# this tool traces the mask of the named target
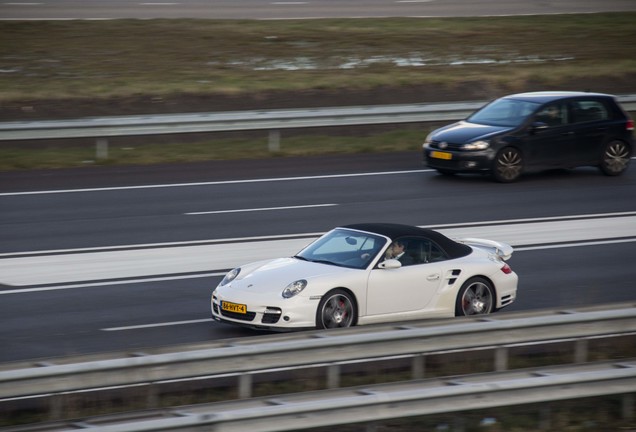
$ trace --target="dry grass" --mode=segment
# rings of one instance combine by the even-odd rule
[[[583,76],[619,76],[636,72],[636,13],[607,14],[530,17],[420,19],[347,19],[279,21],[136,20],[32,22],[0,22],[0,39],[0,100],[43,98],[61,98],[80,95],[95,98],[141,94],[200,93],[236,93],[278,89],[367,88],[382,85],[433,83],[454,84],[473,79],[485,79],[518,86],[529,80],[561,80]]]

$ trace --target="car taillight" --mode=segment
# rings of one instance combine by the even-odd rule
[[[626,125],[626,130],[630,131],[634,130],[634,120],[632,119],[628,119]]]
[[[512,269],[511,268],[508,264],[504,263],[503,268],[502,266],[501,270],[503,273],[508,274],[512,273]]]

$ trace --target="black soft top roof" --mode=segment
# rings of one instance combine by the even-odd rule
[[[465,256],[471,253],[472,249],[470,246],[456,242],[440,233],[430,229],[420,228],[415,226],[389,223],[362,223],[343,226],[341,228],[351,229],[379,234],[394,240],[398,238],[408,236],[422,237],[431,240],[443,249],[449,256],[449,258],[457,258]]]

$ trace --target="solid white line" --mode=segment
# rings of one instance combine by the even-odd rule
[[[614,244],[636,242],[636,239],[619,239],[615,240],[608,240],[590,241],[577,243],[548,245],[532,246],[514,248],[514,252],[537,250],[554,249],[575,247],[590,246],[610,244]]]
[[[0,253],[0,258],[7,257],[16,257],[38,255],[45,255],[90,252],[98,252],[166,247],[175,247],[193,245],[227,243],[251,241],[258,241],[277,240],[281,238],[292,238],[317,237],[323,234],[323,232],[315,232],[311,233],[288,234],[216,239],[189,241],[156,243],[138,244],[112,246],[49,250],[22,252],[16,252]],[[499,225],[520,223],[554,221],[562,221],[582,219],[591,219],[605,217],[613,217],[632,216],[636,215],[636,211],[623,212],[601,213],[564,216],[529,218],[513,219],[445,224],[425,225],[419,226],[423,228],[435,228],[433,229],[473,226]]]
[[[167,322],[150,324],[129,326],[117,327],[105,328],[99,330],[103,331],[116,331],[133,330],[140,329],[161,327],[192,324],[207,322],[212,322],[212,318],[206,318],[208,319],[203,319],[183,321]]]
[[[212,272],[193,275],[172,276],[148,278],[139,278],[124,280],[84,283],[80,284],[63,285],[6,290],[0,290],[0,295],[63,290],[81,288],[101,287],[108,286],[155,282],[213,277],[225,276],[225,272]],[[514,247],[515,253],[526,251],[591,246],[636,242],[636,239],[618,239],[614,240],[608,240],[590,241],[578,243],[567,243],[552,245],[544,245],[521,247]]]
[[[139,283],[156,282],[175,280],[194,279],[199,278],[225,276],[225,272],[216,272],[214,273],[210,273],[191,275],[172,276],[148,278],[143,278],[124,280],[100,282],[95,282],[79,284],[65,285],[42,287],[7,290],[0,290],[0,295],[9,294],[25,293],[62,290],[81,288],[99,287],[108,286],[131,284]]]
[[[325,207],[336,206],[339,204],[317,204],[313,205],[309,205],[289,206],[281,207],[259,208],[228,210],[213,211],[193,212],[185,213],[185,215],[196,215],[219,214],[232,213],[266,211],[279,210],[299,209],[310,208]]]
[[[349,174],[324,175],[312,176],[289,177],[262,179],[255,179],[203,182],[169,184],[147,185],[95,188],[75,189],[40,191],[16,192],[0,193],[0,196],[6,196],[34,195],[85,192],[114,191],[126,190],[147,189],[182,187],[209,186],[218,185],[241,184],[261,183],[291,181],[310,180],[322,179],[345,178],[368,176],[377,176],[429,172],[433,170],[424,169],[424,170],[391,171],[383,172],[373,172]]]

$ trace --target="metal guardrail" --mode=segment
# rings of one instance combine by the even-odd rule
[[[561,367],[547,367],[517,372],[465,375],[451,379],[430,379],[336,390],[328,390],[302,395],[295,394],[249,400],[240,400],[180,408],[171,412],[143,412],[136,415],[112,416],[82,420],[81,427],[100,432],[189,431],[213,430],[217,432],[243,431],[260,432],[279,432],[285,430],[299,430],[356,423],[370,423],[384,420],[471,410],[609,395],[623,394],[623,415],[630,418],[634,402],[632,393],[636,390],[636,358],[617,363],[601,363]],[[78,425],[58,424],[38,427],[39,432],[47,431],[76,430]]]
[[[107,157],[108,137],[213,132],[269,130],[269,151],[277,151],[280,147],[280,129],[328,127],[379,124],[393,124],[460,120],[484,105],[487,101],[468,102],[348,107],[338,107],[307,109],[290,109],[265,111],[261,110],[212,113],[174,114],[131,116],[120,116],[66,120],[0,122],[0,141],[19,140],[84,138],[97,138],[97,148],[98,158]],[[636,111],[636,95],[623,95],[616,98],[627,111]]]
[[[513,344],[544,343],[561,339],[571,339],[636,333],[636,306],[612,310],[588,311],[551,315],[542,314],[520,318],[498,319],[491,317],[485,319],[459,319],[443,325],[415,327],[407,326],[390,327],[382,331],[360,327],[351,332],[316,332],[309,338],[302,333],[296,336],[259,344],[235,345],[134,357],[99,360],[68,364],[57,364],[0,371],[0,398],[4,399],[116,386],[155,383],[168,380],[188,379],[225,374],[235,374],[239,379],[240,397],[251,397],[251,379],[259,370],[306,367],[312,365],[334,366],[330,371],[330,387],[339,387],[339,362],[367,362],[387,356],[412,356],[414,360],[413,370],[415,379],[422,367],[417,364],[423,355],[451,350],[466,351],[488,347],[495,349],[495,370],[507,370],[507,348]],[[577,353],[581,361],[585,361],[586,353]]]

